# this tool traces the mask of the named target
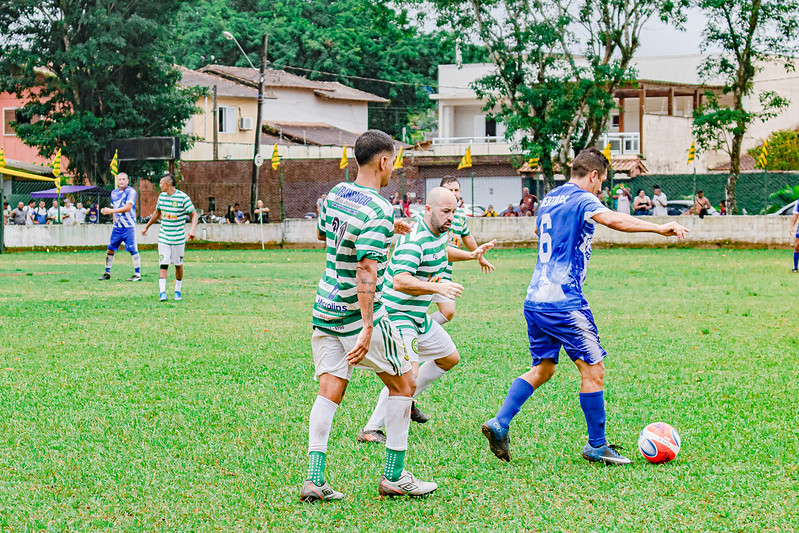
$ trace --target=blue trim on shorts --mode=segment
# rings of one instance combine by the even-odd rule
[[[138,254],[136,239],[136,227],[122,227],[114,226],[111,235],[108,250],[117,251],[124,241],[126,250],[128,251],[133,255]]]
[[[543,312],[535,311],[525,307],[524,315],[528,325],[528,333],[530,353],[532,360],[532,366],[536,366],[544,359],[553,359],[557,365],[561,346],[572,361],[582,360],[591,365],[596,364],[603,360],[607,353],[601,345],[596,325],[590,309],[586,308],[572,311],[554,312]]]

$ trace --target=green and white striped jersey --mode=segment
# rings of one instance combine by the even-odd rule
[[[447,233],[448,240],[448,244],[456,248],[460,248],[463,242],[463,237],[470,235],[468,224],[468,219],[463,208],[457,208],[454,215],[453,221]],[[447,281],[451,281],[452,277],[453,264],[449,261],[443,275],[442,280]],[[423,221],[423,213],[420,213],[413,219],[417,222]]]
[[[320,280],[313,309],[313,325],[336,335],[351,335],[359,333],[362,326],[361,314],[357,295],[356,274],[358,261],[364,258],[374,259],[378,262],[377,282],[375,293],[373,316],[374,327],[387,314],[382,302],[383,281],[388,260],[388,252],[394,233],[394,218],[392,205],[375,190],[352,183],[339,183],[329,192],[322,205],[317,227],[319,236],[325,239],[327,252],[325,272]]]
[[[393,277],[400,272],[409,272],[420,281],[440,282],[447,265],[447,248],[448,234],[442,234],[437,236],[428,228],[423,220],[417,220],[410,233],[401,236],[389,263],[384,300],[390,319],[397,328],[413,328],[423,334],[427,332],[433,323],[426,312],[434,295],[430,294],[412,296],[393,289]]]
[[[161,243],[171,245],[180,245],[185,244],[186,238],[185,223],[186,225],[186,216],[192,213],[195,209],[188,195],[181,191],[176,189],[175,193],[171,196],[164,192],[161,193],[158,198],[156,208],[161,211],[161,222],[158,240]]]

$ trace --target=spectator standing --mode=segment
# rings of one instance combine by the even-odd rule
[[[32,216],[32,212],[36,209],[36,203],[34,199],[31,199],[25,209],[25,214],[26,218],[25,223],[27,225],[33,225],[34,221]]]
[[[492,205],[489,205],[485,212],[484,212],[482,216],[485,217],[496,217],[498,216]]]
[[[630,204],[632,200],[632,196],[629,188],[621,184],[617,190],[617,193],[613,195],[613,198],[617,200],[617,211],[627,214],[630,214]]]
[[[256,219],[259,223],[269,223],[269,208],[264,206],[263,200],[258,200],[256,208],[254,212]]]
[[[403,217],[411,218],[410,207],[410,200],[408,195],[407,194],[403,196],[402,205],[402,209]]]
[[[75,224],[84,224],[86,219],[87,210],[83,206],[82,202],[77,202],[76,206],[75,215]]]
[[[46,225],[48,218],[48,211],[44,200],[40,200],[38,205],[29,216],[31,216],[34,224],[39,225]]]
[[[76,209],[71,200],[67,198],[64,203],[64,207],[62,210],[62,220],[64,225],[76,225]]]
[[[234,208],[232,205],[228,205],[228,207],[227,211],[225,215],[225,219],[227,223],[234,224],[236,223],[236,218]]]
[[[654,205],[654,209],[653,216],[668,216],[667,203],[667,196],[662,191],[660,185],[654,185],[653,190],[653,197],[652,201]]]
[[[649,197],[645,195],[644,189],[639,189],[639,190],[634,200],[633,205],[634,210],[636,216],[648,215],[650,210],[652,207],[652,203]]]
[[[702,190],[698,190],[697,195],[694,200],[694,208],[693,213],[697,215],[702,219],[708,214],[711,207],[710,202],[708,198],[704,197]]]
[[[51,208],[47,212],[47,216],[50,222],[54,224],[60,224],[62,223],[58,200],[53,199]]]
[[[25,225],[26,221],[26,208],[24,202],[20,201],[15,209],[10,211],[8,217],[8,223],[12,225]]]

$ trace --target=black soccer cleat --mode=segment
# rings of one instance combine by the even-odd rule
[[[106,272],[105,274],[104,272],[102,276],[97,279],[101,280],[108,280],[111,278],[110,274]]]
[[[496,457],[510,463],[509,442],[508,429],[502,427],[499,423],[496,418],[492,418],[484,423],[481,427],[482,432],[488,440],[490,449]]]
[[[423,424],[429,421],[430,417],[421,411],[418,407],[415,402],[412,402],[410,419],[416,423]]]

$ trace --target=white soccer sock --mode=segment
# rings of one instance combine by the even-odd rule
[[[309,442],[308,451],[326,453],[328,441],[333,419],[338,406],[339,405],[330,400],[318,395],[311,410],[309,420]]]
[[[140,254],[134,254],[136,255],[132,255],[132,262],[136,273],[139,273],[141,265],[141,258]]]
[[[166,281],[168,281],[164,278],[159,278],[159,282],[158,280],[159,286],[159,291],[162,292],[166,292]]]
[[[377,403],[369,420],[363,430],[381,430],[385,424],[386,412],[386,405],[389,395],[388,388],[384,386],[380,393]]]
[[[389,396],[386,403],[386,414],[385,418],[386,436],[386,448],[396,451],[403,451],[407,450],[408,439],[412,398],[401,396]]]
[[[432,360],[421,365],[416,382],[417,384],[414,398],[418,397],[423,392],[434,382],[447,372],[437,365]]]
[[[175,290],[176,292],[181,290],[182,284],[182,280],[176,280],[175,285]]]
[[[114,254],[107,254],[106,259],[105,268],[106,266],[106,271],[110,271],[114,258]]]
[[[441,311],[436,311],[431,317],[433,321],[437,322],[439,325],[443,325],[447,323],[449,320],[445,317]]]

